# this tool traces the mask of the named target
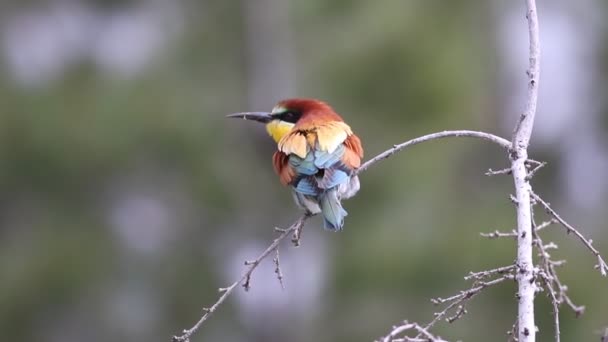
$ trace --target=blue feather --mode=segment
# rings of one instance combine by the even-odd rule
[[[349,175],[345,172],[339,169],[331,168],[324,170],[323,177],[319,180],[318,184],[320,188],[326,189],[330,189],[335,187],[343,183],[347,183],[349,179]]]
[[[297,203],[308,211],[315,213],[320,211],[322,214],[325,228],[332,231],[339,231],[343,229],[344,219],[347,213],[343,208],[340,201],[340,196],[344,194],[337,194],[342,184],[348,184],[350,179],[351,170],[342,163],[342,158],[345,152],[345,146],[341,144],[331,153],[321,150],[317,147],[308,152],[305,158],[301,158],[293,154],[289,155],[289,163],[297,175],[292,183],[291,183]]]
[[[309,152],[306,157],[303,159],[295,155],[290,155],[289,160],[290,165],[293,167],[297,174],[312,175],[316,174],[319,170],[314,163],[314,154]]]
[[[305,176],[298,180],[294,186],[294,190],[299,193],[306,195],[317,196],[320,192],[316,179],[312,176]]]
[[[344,218],[348,213],[343,209],[339,199],[337,195],[337,189],[332,189],[320,195],[320,206],[321,210],[324,220],[324,225],[325,229],[335,231],[339,231],[343,229]]]
[[[344,145],[340,144],[334,152],[330,153],[326,151],[322,151],[315,148],[314,155],[314,165],[321,169],[325,169],[330,167],[340,161],[344,153],[345,149]]]

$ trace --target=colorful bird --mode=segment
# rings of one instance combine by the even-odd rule
[[[360,140],[338,114],[327,103],[314,99],[297,98],[280,101],[271,112],[249,112],[232,114],[227,117],[258,121],[266,124],[267,131],[277,144],[278,149],[273,156],[273,166],[282,184],[291,186],[296,204],[312,214],[322,213],[325,228],[334,231],[342,230],[345,217],[348,213],[342,208],[341,200],[354,196],[360,187],[359,178],[352,173],[361,165],[363,150]]]

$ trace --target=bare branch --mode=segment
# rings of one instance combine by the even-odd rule
[[[529,67],[527,71],[528,83],[527,99],[524,111],[521,115],[514,130],[511,149],[511,169],[514,182],[517,217],[517,262],[518,270],[516,278],[518,285],[518,318],[517,322],[518,340],[522,342],[535,342],[536,329],[534,311],[534,298],[536,290],[533,259],[532,235],[533,231],[531,221],[532,210],[530,202],[530,195],[531,189],[526,164],[528,160],[528,148],[533,128],[537,105],[540,68],[540,49],[539,26],[535,0],[525,0],[526,6],[526,17],[528,22],[529,44]]]
[[[435,298],[430,300],[434,303],[432,304],[438,305],[451,302],[448,306],[444,308],[441,312],[435,313],[435,318],[423,328],[428,330],[447,315],[452,309],[457,308],[456,313],[452,316],[447,318],[447,322],[451,323],[465,314],[464,304],[481,292],[485,288],[498,284],[508,279],[514,279],[513,274],[504,274],[502,277],[494,279],[490,281],[478,281],[470,288],[468,290],[462,291],[458,294],[447,298]],[[487,272],[491,272],[494,270],[486,271]],[[477,273],[483,273],[482,271]]]
[[[404,321],[401,325],[397,326],[393,326],[392,330],[389,334],[378,340],[375,342],[448,342],[439,337],[433,335],[426,329],[422,327],[417,323],[408,323],[408,321]],[[414,330],[418,335],[423,336],[423,338],[415,337],[409,337],[405,336],[398,338],[401,335],[409,331],[410,330]]]
[[[547,165],[547,162],[542,162],[538,164],[528,173],[527,178],[528,181],[532,179],[537,172],[542,168]]]
[[[531,167],[529,166],[535,165],[537,166],[547,162],[542,162],[529,158],[528,159],[526,162],[526,166]]]
[[[560,342],[560,330],[559,309],[560,303],[556,296],[556,293],[550,281],[545,278],[544,282],[548,290],[549,294],[551,298],[551,302],[553,307],[554,329],[555,342]]]
[[[532,217],[534,244],[538,250],[538,255],[540,260],[539,264],[540,270],[536,271],[540,277],[549,296],[553,309],[554,331],[556,342],[560,342],[560,331],[559,308],[564,302],[574,311],[577,318],[584,313],[585,307],[575,305],[567,293],[567,286],[563,285],[556,271],[556,267],[561,266],[565,261],[558,261],[552,260],[549,249],[557,249],[558,247],[554,242],[545,243],[537,232],[542,228],[559,222],[554,218],[537,226],[533,215]],[[532,206],[540,203],[533,196]]]
[[[511,172],[511,168],[506,168],[498,170],[494,170],[490,168],[485,174],[487,176],[506,175],[510,175],[512,171]]]
[[[598,265],[596,265],[602,275],[603,276],[607,276],[608,266],[599,252],[592,244],[592,240],[586,238],[576,229],[559,216],[550,206],[549,203],[546,202],[534,192],[531,192],[532,197],[545,208],[546,212],[559,222],[562,226],[566,227],[567,233],[573,233],[596,257],[598,261]]]
[[[222,294],[216,302],[209,308],[204,308],[202,309],[204,313],[198,322],[190,329],[184,330],[182,336],[173,336],[172,341],[175,342],[189,342],[189,337],[198,330],[198,329],[217,309],[231,293],[238,284],[240,282],[238,281],[225,288],[220,288],[219,290]]]
[[[496,231],[488,233],[480,233],[481,236],[484,237],[491,239],[502,238],[509,237],[513,238],[517,237],[517,233],[514,229],[510,232],[501,232],[497,230]]]
[[[484,233],[480,233],[481,236],[484,237],[491,239],[502,238],[514,238],[518,236],[517,232],[514,228],[511,232],[503,232],[496,230],[494,232]],[[553,219],[550,220],[545,222],[533,228],[537,232],[544,229],[552,224],[557,223],[557,220]]]
[[[469,275],[465,276],[464,279],[467,280],[475,279],[480,280],[487,278],[496,274],[503,274],[508,273],[513,271],[516,267],[515,265],[510,265],[506,266],[500,267],[494,269],[477,272],[470,272]]]
[[[254,260],[244,262],[248,267],[239,280],[233,283],[226,288],[221,288],[219,292],[223,292],[219,299],[215,303],[213,306],[208,309],[204,309],[205,313],[193,327],[182,331],[182,335],[172,337],[172,342],[189,342],[190,338],[211,315],[224,301],[233,291],[240,282],[247,291],[250,287],[250,280],[252,274],[262,261],[278,248],[280,242],[293,232],[302,229],[306,221],[312,215],[308,214],[304,214],[288,228],[283,230],[278,230],[282,233]]]
[[[548,221],[546,221],[537,226],[535,224],[534,231],[537,232],[538,232],[547,227],[553,224],[559,223],[556,220],[552,219]]]
[[[511,330],[508,331],[507,334],[509,337],[508,342],[518,342],[518,333],[517,328],[518,330],[517,322],[517,320],[512,326]]]
[[[379,161],[388,158],[394,154],[410,146],[424,142],[449,137],[471,137],[486,140],[494,143],[506,149],[510,149],[511,143],[505,139],[489,133],[465,130],[456,130],[454,131],[443,131],[426,135],[395,145],[390,149],[369,160],[360,167],[355,173],[356,175],[366,170]]]
[[[293,230],[293,233],[291,241],[293,243],[294,247],[299,247],[300,245],[300,241],[303,228],[303,225],[300,225]],[[304,214],[309,217],[313,216],[312,214],[308,213]]]
[[[282,289],[286,289],[285,288],[283,281],[283,276],[280,265],[280,258],[278,245],[275,249],[275,256],[273,259],[273,261],[275,265],[275,273]]]
[[[545,244],[541,239],[536,230],[533,231],[535,244],[539,250],[539,256],[541,260],[542,271],[538,272],[549,294],[553,308],[555,342],[560,342],[560,332],[559,309],[561,302],[558,298],[555,290],[553,284],[558,278],[551,261],[549,253],[546,250]]]

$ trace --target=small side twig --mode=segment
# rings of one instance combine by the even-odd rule
[[[283,276],[282,271],[280,265],[280,258],[278,245],[276,249],[275,247],[275,256],[273,259],[273,261],[275,265],[275,269],[274,271],[276,275],[282,289],[284,290],[285,288],[283,281]]]
[[[567,293],[568,287],[562,283],[555,268],[564,264],[565,260],[557,260],[559,261],[552,260],[550,254],[546,251],[550,248],[558,248],[554,243],[545,244],[536,232],[534,237],[535,245],[539,251],[539,256],[541,263],[542,270],[541,275],[550,294],[552,300],[556,300],[558,305],[560,305],[565,302],[574,312],[577,318],[585,312],[585,306],[580,306],[575,304]],[[557,292],[555,289],[556,286]]]
[[[477,272],[470,272],[469,275],[465,276],[464,279],[467,280],[475,279],[478,280],[482,280],[491,276],[493,276],[497,274],[503,274],[508,273],[513,271],[516,267],[514,264],[506,266],[500,267],[494,269]]]
[[[552,259],[549,250],[559,248],[554,242],[545,243],[537,232],[542,228],[559,222],[553,218],[537,226],[534,215],[532,215],[533,235],[533,245],[538,249],[539,265],[540,269],[536,272],[545,288],[553,308],[554,334],[555,342],[560,342],[561,337],[559,313],[560,306],[565,302],[569,305],[578,317],[584,312],[584,306],[576,306],[572,301],[566,292],[567,288],[561,282],[555,267],[562,265],[565,261],[556,261]],[[533,196],[530,203],[533,206],[539,203]]]
[[[502,238],[510,237],[513,238],[517,237],[517,233],[514,229],[510,232],[501,232],[497,230],[493,231],[495,232],[485,233],[480,233],[481,236],[484,237],[491,239]]]
[[[547,162],[535,162],[538,163],[535,167],[529,171],[528,175],[526,176],[526,180],[531,180],[538,171],[542,168],[547,165]]]
[[[518,234],[517,234],[516,230],[512,230],[511,232],[502,232],[498,230],[493,231],[495,232],[484,233],[480,233],[481,236],[484,237],[491,239],[502,238],[516,238]],[[557,221],[553,219],[550,220],[545,222],[537,226],[533,229],[537,232],[544,229],[552,224],[557,223]]]
[[[551,279],[546,275],[541,277],[546,287],[550,297],[553,309],[554,329],[555,342],[560,342],[560,329],[559,310],[560,302],[557,297],[555,289],[553,287]]]
[[[293,229],[293,233],[291,241],[295,247],[299,247],[300,245],[301,236],[304,225],[302,224],[303,225],[298,225]],[[315,215],[309,212],[306,212],[303,217],[304,217],[304,221],[305,220]]]
[[[375,342],[448,342],[440,337],[437,337],[432,334],[426,329],[421,326],[417,323],[409,323],[408,321],[404,321],[401,325],[394,326],[390,333]],[[405,336],[398,338],[401,335],[405,333],[410,330],[413,330],[423,337],[422,338],[416,337],[411,337]]]
[[[538,234],[536,230],[533,230],[534,242],[539,251],[540,263],[543,271],[538,272],[542,281],[545,286],[550,297],[551,303],[553,307],[554,328],[555,342],[560,342],[560,331],[559,308],[561,303],[553,286],[553,284],[558,278],[550,258],[550,254],[546,250],[546,246]],[[533,219],[533,226],[537,226],[536,225]]]
[[[599,270],[602,276],[607,276],[608,269],[608,265],[604,260],[600,253],[592,244],[592,240],[586,238],[575,228],[558,215],[551,207],[548,202],[546,202],[538,195],[532,191],[530,193],[533,198],[545,208],[546,212],[560,223],[560,224],[566,228],[567,233],[572,233],[597,257],[598,263],[596,266]]]
[[[519,341],[518,336],[518,327],[517,322],[515,322],[512,327],[511,330],[507,331],[507,334],[509,337],[507,341],[510,342],[517,342]]]
[[[525,163],[525,166],[529,168],[533,166],[534,164],[534,168],[529,172],[527,180],[530,180],[537,171],[543,167],[547,165],[547,162],[540,162],[532,159],[528,159]],[[485,175],[488,176],[507,175],[511,175],[513,170],[509,167],[497,170],[493,170],[492,168],[489,168]]]
[[[488,281],[477,281],[472,287],[467,290],[462,291],[458,294],[447,298],[435,298],[431,299],[432,304],[438,305],[446,303],[451,303],[440,312],[435,313],[435,318],[423,328],[429,329],[446,316],[452,309],[457,308],[457,313],[446,320],[451,323],[459,318],[466,313],[466,311],[463,304],[477,295],[484,289],[491,286],[496,285],[508,279],[514,279],[513,274],[505,274],[499,278]]]
[[[506,175],[510,175],[512,171],[511,168],[506,168],[498,170],[494,170],[491,168],[489,168],[487,172],[484,174],[487,176]]]

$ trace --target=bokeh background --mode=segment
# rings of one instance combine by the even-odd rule
[[[218,296],[217,288],[229,284],[241,274],[244,261],[257,255],[274,237],[273,226],[288,226],[299,214],[287,189],[280,186],[271,168],[272,142],[258,124],[225,119],[224,114],[248,110],[270,110],[279,99],[297,96],[323,98],[344,116],[364,142],[367,158],[414,136],[446,129],[477,129],[508,137],[524,103],[527,35],[523,1],[430,1],[426,0],[338,1],[307,0],[207,1],[42,0],[0,2],[0,332],[5,341],[169,341],[172,335],[191,325]],[[299,249],[284,243],[281,253],[286,290],[281,290],[269,261],[254,274],[251,292],[232,295],[192,341],[371,341],[403,319],[427,322],[437,310],[428,298],[454,294],[467,286],[462,277],[470,271],[511,264],[515,257],[514,241],[481,239],[479,232],[514,228],[514,210],[508,199],[513,183],[509,177],[484,177],[484,171],[508,166],[503,151],[484,142],[464,139],[433,142],[411,148],[363,173],[361,193],[344,204],[349,212],[343,233],[324,232],[317,217],[308,223]],[[543,55],[539,110],[532,142],[532,157],[550,162],[533,181],[537,190],[608,255],[607,211],[608,187],[608,101],[608,3],[601,0],[539,1]],[[563,341],[596,341],[608,323],[608,283],[593,268],[595,260],[579,243],[554,226],[544,236],[561,246],[553,256],[569,260],[561,273],[575,302],[588,306],[585,315],[577,320],[566,307],[561,310]],[[469,304],[469,314],[455,324],[442,324],[434,331],[449,340],[504,341],[516,315],[513,282],[484,292]],[[551,307],[542,293],[536,300],[540,342],[552,340]]]

